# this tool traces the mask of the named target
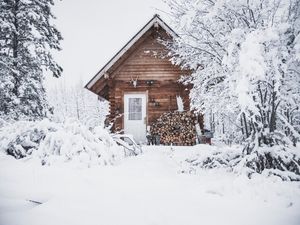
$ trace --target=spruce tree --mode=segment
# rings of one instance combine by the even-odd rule
[[[0,3],[0,117],[8,120],[10,119],[17,120],[21,119],[32,120],[40,119],[46,116],[48,109],[45,90],[43,84],[45,71],[50,71],[56,78],[61,75],[62,69],[54,60],[51,54],[51,49],[60,50],[60,42],[62,38],[61,34],[53,24],[54,15],[52,14],[51,9],[54,4],[54,0],[1,0]]]

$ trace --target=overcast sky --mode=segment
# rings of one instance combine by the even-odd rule
[[[58,79],[53,78],[49,76],[46,80],[46,86],[51,87],[61,83],[65,83],[70,86],[75,84],[82,80],[84,84],[90,80],[114,54],[126,44],[135,33],[139,31],[153,16],[156,13],[160,14],[163,19],[167,20],[166,15],[156,9],[166,10],[165,4],[160,0],[64,0],[62,1],[57,1],[53,11],[57,18],[55,24],[61,32],[64,38],[62,45],[63,50],[55,54],[55,58],[64,69],[63,76]]]

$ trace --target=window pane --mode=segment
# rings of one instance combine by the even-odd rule
[[[129,113],[129,118],[127,119],[132,120],[141,120],[142,118],[142,98],[129,98],[129,110],[128,115]]]

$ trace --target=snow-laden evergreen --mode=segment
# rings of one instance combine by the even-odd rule
[[[165,43],[171,51],[170,55],[174,63],[193,70],[193,74],[182,78],[183,82],[194,84],[190,95],[193,108],[204,114],[213,116],[213,125],[222,126],[221,131],[226,134],[229,139],[243,141],[245,146],[243,154],[250,162],[244,163],[257,172],[261,172],[265,169],[279,169],[292,171],[299,174],[300,157],[294,154],[289,158],[292,146],[296,146],[300,139],[299,135],[300,73],[300,3],[296,0],[287,1],[283,0],[270,1],[256,0],[209,0],[195,1],[171,0],[166,2],[170,5],[170,12],[179,36],[174,42]],[[260,147],[265,147],[262,152]],[[284,167],[281,162],[285,162]]]
[[[30,120],[39,119],[45,117],[48,111],[48,106],[45,91],[43,84],[44,78],[44,73],[47,69],[56,77],[60,76],[62,69],[53,59],[51,54],[51,50],[60,50],[60,42],[62,38],[60,33],[53,24],[54,15],[52,13],[51,8],[54,4],[54,0],[6,0],[0,2],[0,117],[9,120],[25,119]]]

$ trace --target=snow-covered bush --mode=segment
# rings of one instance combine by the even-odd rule
[[[195,173],[204,169],[222,169],[239,174],[247,175],[250,179],[255,174],[262,174],[268,176],[278,176],[283,180],[300,181],[300,153],[297,148],[283,149],[279,146],[258,148],[251,154],[243,153],[242,146],[237,146],[235,145],[231,147],[225,146],[206,146],[205,149],[201,148],[203,145],[193,146],[193,150],[187,155],[177,157],[180,165],[180,172],[185,173]]]
[[[113,164],[125,155],[121,148],[117,146],[108,132],[108,131],[100,127],[90,130],[85,126],[75,120],[68,119],[63,123],[55,123],[46,119],[41,121],[20,121],[0,127],[0,151],[1,151],[13,156],[18,159],[30,156],[35,159],[38,158],[43,165],[49,165],[56,162],[66,162],[70,161],[75,162],[84,163],[88,165],[102,165]]]
[[[5,120],[1,118],[0,119],[0,128],[3,127],[9,123]]]
[[[300,181],[300,153],[298,148],[292,147],[288,148],[276,145],[272,147],[263,147],[257,148],[250,154],[245,154],[238,164],[236,168],[237,171],[245,171],[247,175],[251,177],[253,173],[256,173],[279,176],[283,180],[290,180],[294,181],[295,180]]]
[[[239,161],[241,157],[241,148],[233,148],[225,147],[221,148],[214,146],[207,146],[206,145],[204,149],[200,148],[204,145],[198,145],[193,147],[195,151],[188,155],[178,157],[180,160],[181,169],[179,170],[183,173],[195,173],[199,169],[207,169],[222,168],[231,170]]]

